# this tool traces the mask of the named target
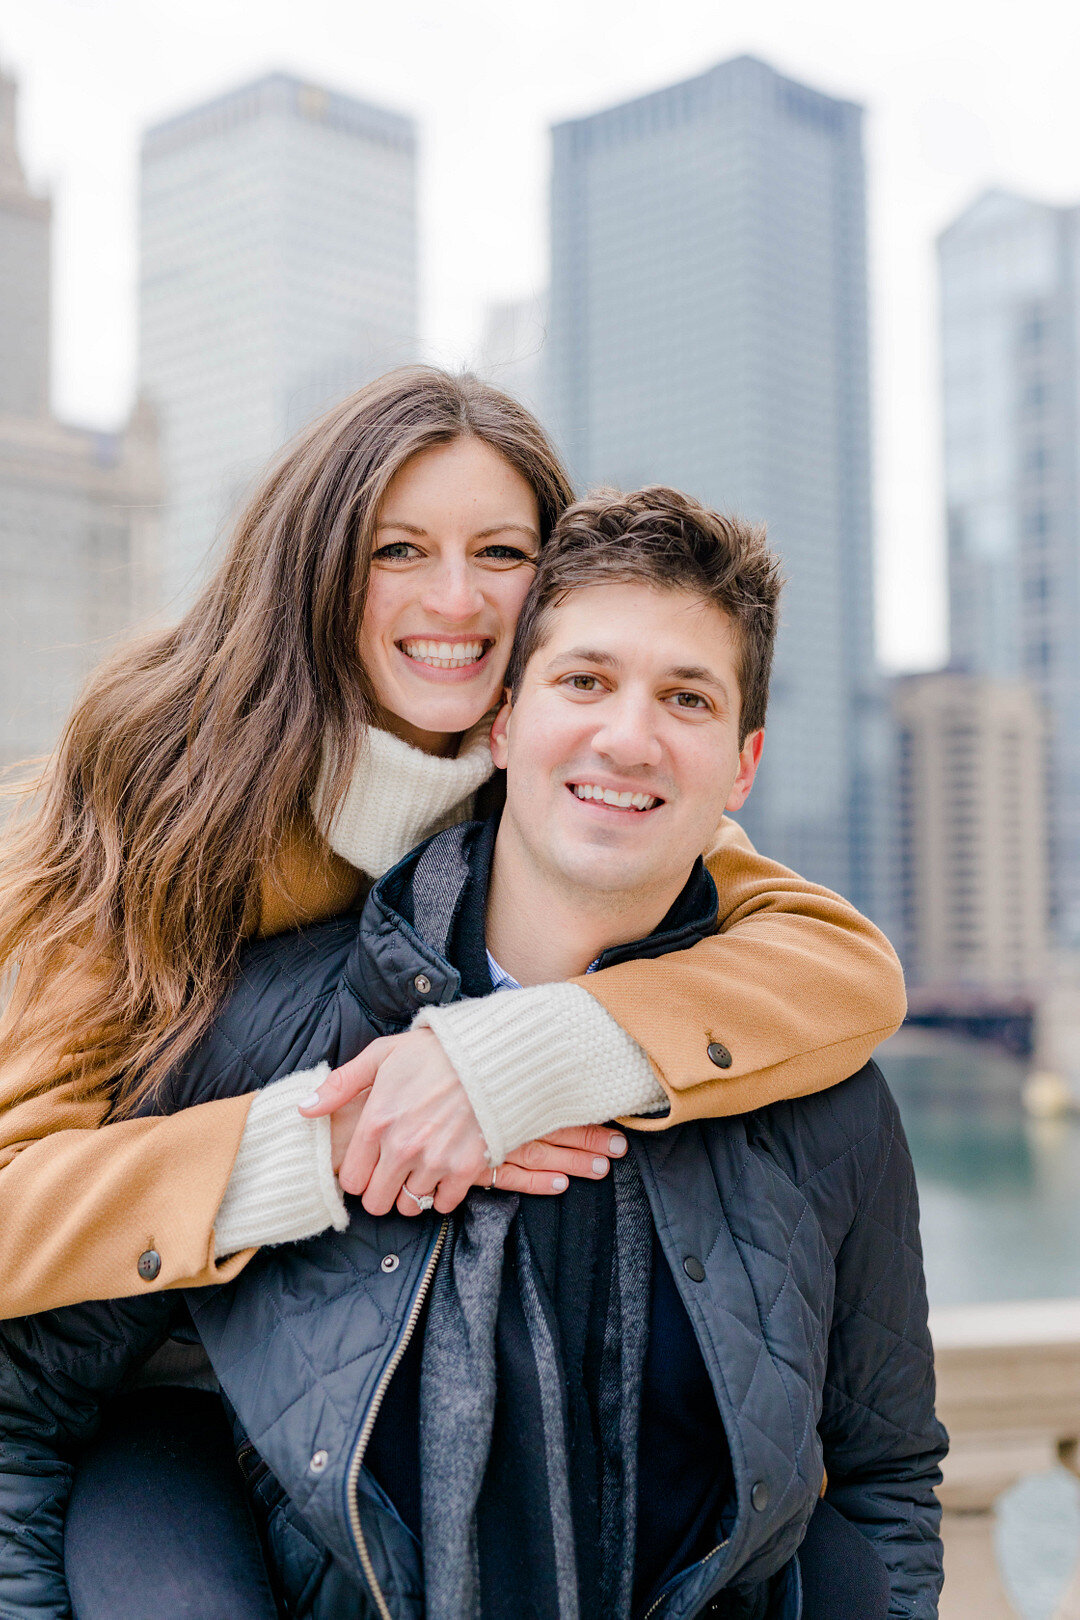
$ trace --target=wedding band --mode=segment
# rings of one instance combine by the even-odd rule
[[[497,1167],[493,1167],[491,1173],[491,1179],[486,1190],[497,1190]]]
[[[424,1212],[429,1211],[434,1208],[435,1199],[433,1194],[416,1195],[408,1186],[403,1184],[402,1190],[417,1206],[419,1211]]]

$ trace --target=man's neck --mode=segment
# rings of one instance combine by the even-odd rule
[[[557,877],[539,870],[511,835],[504,835],[505,817],[494,848],[486,911],[486,945],[497,963],[522,986],[562,981],[581,975],[605,950],[645,938],[657,928],[681,891],[622,894],[609,891],[595,893],[559,882]]]

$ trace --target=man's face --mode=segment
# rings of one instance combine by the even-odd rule
[[[507,831],[522,843],[530,858],[562,886],[615,895],[680,889],[697,857],[710,845],[724,809],[738,810],[749,793],[761,752],[762,732],[753,733],[740,748],[737,649],[730,619],[715,606],[686,592],[624,582],[575,590],[551,616],[547,638],[527,664],[513,703],[503,706],[492,730],[495,763],[507,769]]]

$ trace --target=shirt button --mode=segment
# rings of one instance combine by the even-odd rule
[[[733,1061],[731,1053],[723,1044],[713,1041],[707,1045],[707,1055],[711,1062],[721,1069],[727,1069],[731,1067]]]
[[[155,1249],[148,1249],[138,1258],[137,1267],[139,1276],[145,1281],[153,1281],[159,1275],[161,1268],[161,1256]]]
[[[385,1273],[392,1273],[398,1269],[400,1262],[399,1256],[395,1253],[389,1253],[383,1257],[380,1263],[381,1270]]]
[[[429,978],[426,974],[420,973],[414,977],[413,984],[415,991],[420,995],[426,995],[430,993],[431,989],[431,982]]]
[[[753,1486],[751,1492],[751,1504],[755,1511],[762,1512],[768,1507],[769,1499],[769,1490],[765,1481],[758,1481]]]
[[[684,1258],[683,1265],[684,1272],[693,1281],[699,1283],[705,1279],[706,1271],[704,1266],[698,1257],[692,1255]]]
[[[309,1464],[309,1472],[316,1475],[320,1474],[328,1467],[329,1458],[328,1451],[321,1449],[315,1452],[311,1458]]]

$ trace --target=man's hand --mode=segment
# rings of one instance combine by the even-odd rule
[[[300,1109],[308,1118],[332,1113],[333,1166],[344,1191],[360,1195],[367,1212],[382,1216],[396,1206],[403,1215],[419,1214],[419,1206],[402,1188],[421,1196],[434,1195],[436,1209],[446,1214],[457,1206],[472,1185],[490,1186],[492,1172],[486,1158],[485,1143],[467,1094],[436,1036],[426,1028],[379,1039],[327,1077],[313,1102]],[[518,1148],[498,1167],[497,1184],[502,1190],[546,1195],[565,1191],[570,1174],[598,1180],[608,1172],[610,1157],[626,1153],[626,1138],[605,1126],[572,1127]]]

